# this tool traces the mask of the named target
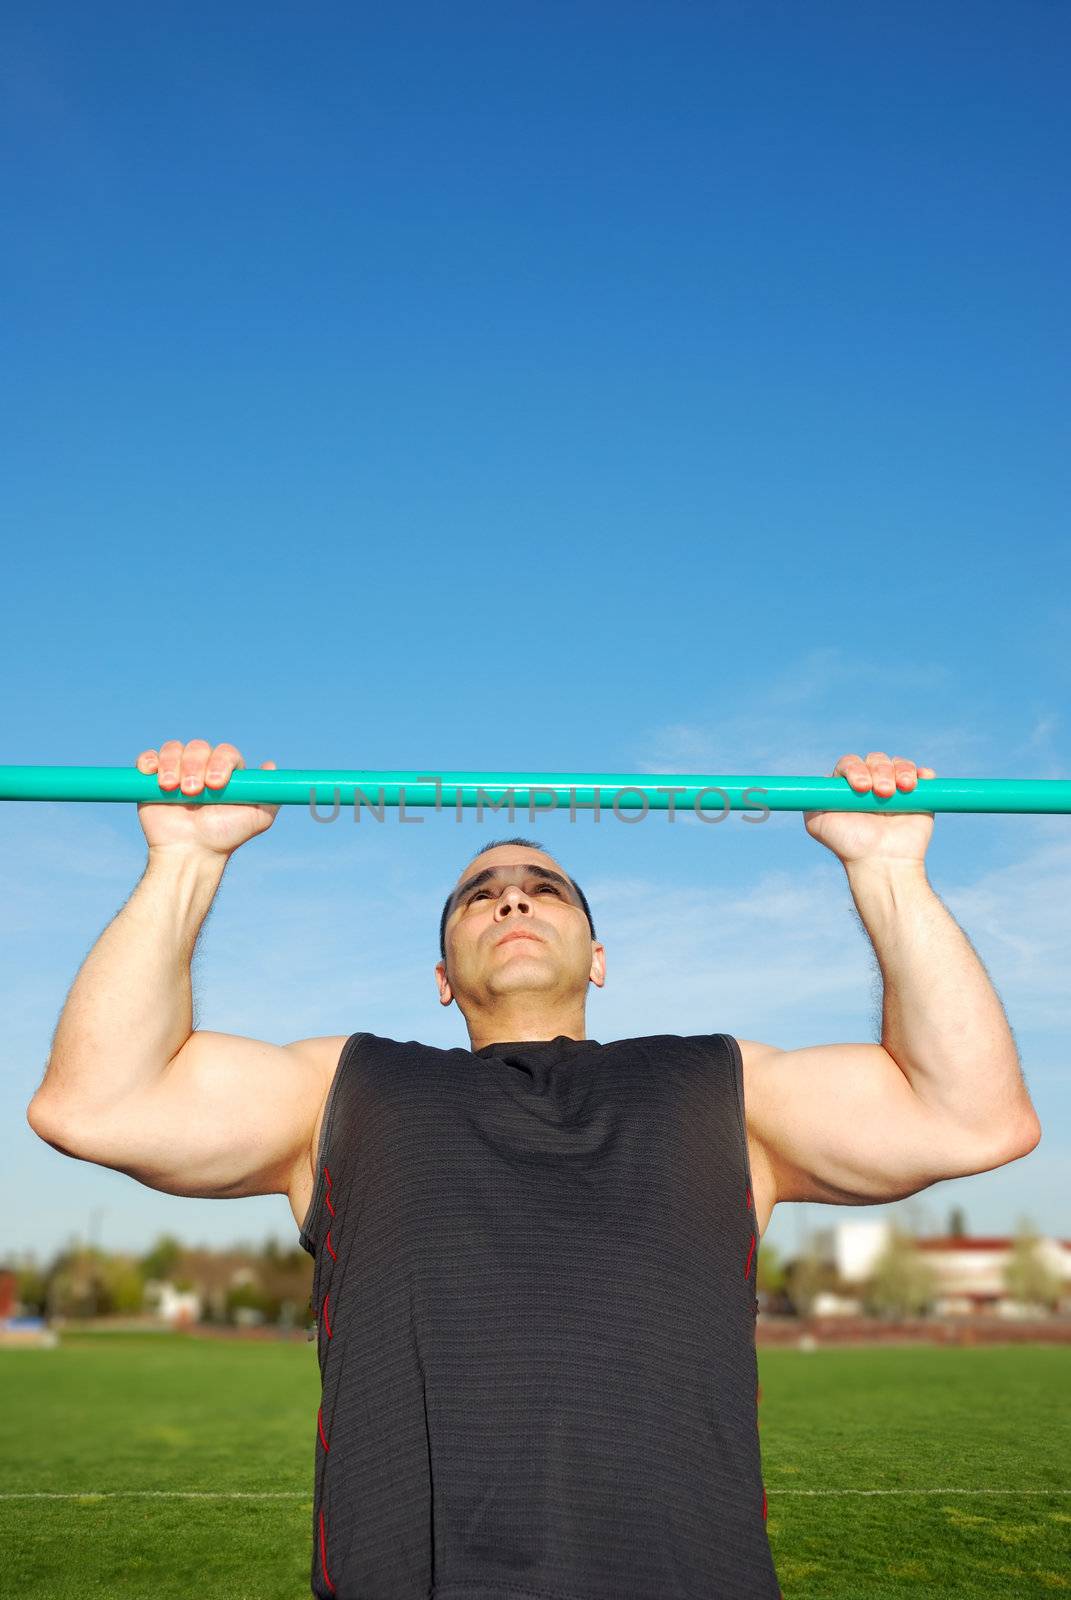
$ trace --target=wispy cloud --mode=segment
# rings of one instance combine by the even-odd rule
[[[803,1042],[809,1019],[858,1013],[869,992],[872,958],[852,919],[844,914],[841,869],[820,863],[797,872],[765,871],[744,891],[715,884],[666,888],[665,883],[609,880],[591,883],[590,898],[607,950],[607,995],[611,995],[615,1029],[621,1034],[725,1030],[786,1045]]]
[[[794,1049],[806,1043],[876,1037],[881,983],[870,945],[851,912],[851,897],[841,868],[819,862],[805,869],[762,873],[744,892],[719,885],[667,888],[663,882],[614,879],[591,883],[590,898],[607,951],[608,992],[617,1033],[725,1030]],[[1038,847],[1019,861],[990,868],[973,879],[943,885],[939,894],[980,954],[1018,1036],[1051,1032],[1059,1037],[1071,1029],[1071,990],[1066,979],[1071,958],[1071,841]],[[1069,1072],[1060,1059],[1039,1070],[1051,1084],[1068,1081]]]
[[[1032,747],[1045,747],[1062,724],[1062,718],[1056,713],[1046,713],[1038,717],[1026,742]]]
[[[944,702],[955,705],[962,686],[953,670],[933,659],[913,663],[894,660],[879,630],[873,644],[850,648],[835,643],[802,652],[773,675],[738,681],[729,705],[714,700],[709,722],[677,721],[653,729],[643,738],[636,755],[637,771],[724,774],[827,775],[839,757],[851,750],[863,756],[876,747],[933,767],[938,775],[995,776],[1026,770],[1029,775],[1058,777],[1065,771],[1050,743],[1061,721],[1051,706],[1028,710],[1029,723],[1007,735],[977,703],[975,722],[940,715]],[[1038,757],[1043,753],[1051,770],[1038,771]]]

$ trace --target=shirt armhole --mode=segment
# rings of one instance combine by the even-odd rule
[[[718,1036],[726,1043],[736,1100],[743,1162],[749,1192],[753,1207],[755,1191],[750,1161],[750,1150],[747,1130],[743,1075],[742,1054],[737,1040],[733,1035],[723,1034]]]
[[[315,1259],[316,1245],[312,1234],[313,1220],[318,1214],[325,1186],[324,1169],[340,1087],[348,1060],[365,1034],[357,1031],[348,1037],[342,1048],[325,1104],[316,1157],[316,1176],[312,1196],[299,1233],[299,1243]]]

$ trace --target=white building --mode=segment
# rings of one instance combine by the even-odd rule
[[[1021,1314],[1023,1309],[1006,1290],[1004,1273],[1017,1241],[1010,1237],[916,1237],[915,1244],[935,1274],[937,1289],[933,1310],[938,1314],[964,1314],[987,1312],[1008,1315]],[[822,1262],[832,1267],[846,1290],[871,1276],[892,1232],[891,1220],[846,1220],[814,1233],[814,1247]],[[1071,1309],[1071,1241],[1044,1237],[1035,1244],[1038,1255],[1065,1286],[1060,1308]],[[860,1302],[847,1294],[819,1294],[812,1309],[820,1314],[846,1313],[860,1309]]]
[[[148,1279],[145,1285],[145,1303],[154,1310],[158,1318],[166,1323],[178,1326],[199,1321],[203,1310],[203,1299],[197,1290],[178,1290],[170,1280]]]

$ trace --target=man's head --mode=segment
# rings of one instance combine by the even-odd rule
[[[442,1005],[456,999],[472,1030],[472,1013],[492,1029],[496,1014],[516,1025],[526,1019],[535,1027],[542,1015],[552,1027],[557,1020],[582,1017],[588,982],[603,986],[605,969],[604,948],[596,939],[590,908],[581,888],[537,842],[515,837],[482,847],[462,871],[444,906],[440,922],[440,960],[435,969]]]

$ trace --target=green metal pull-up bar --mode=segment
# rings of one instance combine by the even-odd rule
[[[132,766],[6,766],[0,766],[0,800],[127,802],[175,804],[289,804],[417,808],[498,810],[507,804],[547,812],[563,807],[614,811],[694,809],[698,813],[733,810],[750,812],[803,810],[1062,814],[1071,812],[1071,780],[950,778],[919,779],[914,790],[885,796],[855,792],[846,777],[786,776],[519,773],[285,769],[236,769],[223,789],[206,788],[191,797],[180,790],[161,791],[157,774],[144,774]]]

